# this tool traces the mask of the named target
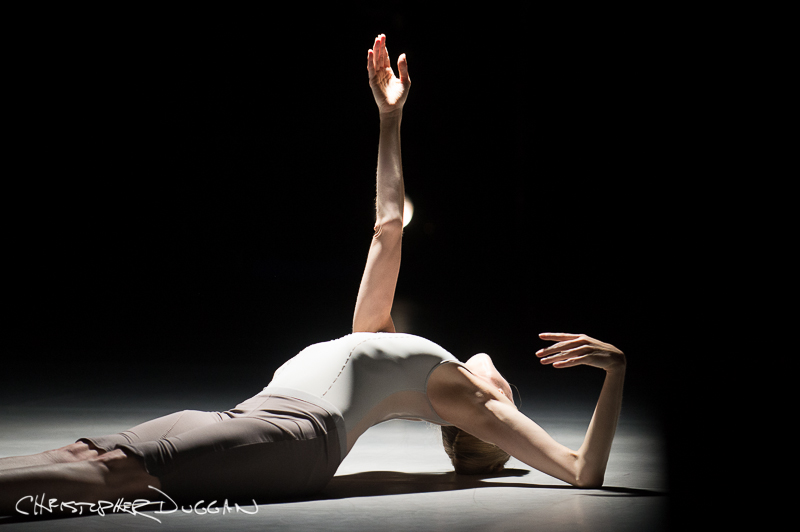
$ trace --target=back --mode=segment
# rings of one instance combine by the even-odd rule
[[[458,361],[454,356],[435,343],[417,336],[397,333],[354,333],[338,339],[309,346],[277,370],[267,389],[275,387],[295,389],[324,399],[339,409],[345,422],[349,450],[357,437],[373,425],[392,418],[418,419],[440,424],[448,424],[435,413],[426,394],[428,376],[439,364]]]

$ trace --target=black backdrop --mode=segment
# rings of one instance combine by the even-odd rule
[[[540,331],[584,332],[617,345],[630,355],[630,396],[663,412],[669,364],[668,336],[682,321],[677,294],[682,282],[681,210],[673,192],[686,176],[681,95],[689,81],[676,75],[675,52],[683,38],[651,13],[538,13],[514,4],[489,11],[436,13],[389,4],[378,13],[329,11],[27,13],[19,18],[6,79],[8,120],[4,262],[6,266],[3,394],[8,400],[45,390],[82,388],[95,385],[168,387],[182,391],[218,382],[239,384],[243,396],[263,386],[279,363],[307,345],[346,334],[372,230],[378,118],[367,83],[365,57],[376,33],[386,33],[392,58],[406,51],[413,85],[402,124],[406,192],[416,205],[415,218],[406,230],[396,310],[400,329],[432,338],[462,359],[482,350],[492,354],[502,372],[574,392],[599,389],[596,371],[584,368],[560,372],[535,364]]]

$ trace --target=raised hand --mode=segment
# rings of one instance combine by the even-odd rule
[[[373,48],[368,51],[368,63],[369,83],[379,110],[380,114],[387,114],[400,113],[407,98],[410,82],[407,63],[405,54],[401,54],[397,64],[400,77],[396,77],[390,65],[390,58],[386,46],[386,36],[382,34],[375,39]]]
[[[611,371],[625,368],[626,362],[624,353],[612,345],[597,340],[582,334],[556,333],[543,333],[538,336],[544,340],[558,342],[536,352],[536,356],[540,358],[542,364],[550,364],[557,368],[563,368],[581,365],[587,365]]]

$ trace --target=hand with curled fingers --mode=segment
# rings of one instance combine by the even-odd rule
[[[625,370],[626,360],[624,353],[614,346],[600,341],[583,334],[557,333],[542,333],[538,336],[544,340],[558,342],[536,352],[536,356],[540,358],[541,364],[550,364],[556,368],[565,368],[580,365],[586,365],[603,369],[608,372],[612,371]]]
[[[388,114],[400,113],[407,98],[410,85],[407,61],[404,53],[399,56],[397,65],[400,78],[396,77],[391,67],[389,55],[386,46],[386,36],[382,34],[375,39],[373,48],[368,51],[368,65],[369,83],[381,115]]]

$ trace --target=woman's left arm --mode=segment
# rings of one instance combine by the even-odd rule
[[[368,63],[369,83],[379,109],[380,131],[377,172],[376,220],[374,233],[359,290],[353,318],[353,332],[394,332],[394,326],[390,314],[400,268],[404,201],[404,187],[400,143],[400,130],[403,106],[406,100],[410,83],[406,59],[404,53],[398,60],[399,79],[392,72],[384,34],[375,39],[374,47],[368,51]]]
[[[626,362],[624,354],[617,348],[584,335],[556,333],[540,334],[540,338],[559,342],[536,353],[543,363],[559,368],[587,365],[604,369],[606,373],[604,384],[583,443],[576,452],[557,442],[541,427],[513,406],[509,400],[484,381],[459,368],[462,379],[442,372],[432,375],[431,379],[443,379],[434,391],[429,380],[428,394],[436,411],[443,418],[478,438],[495,444],[512,456],[534,468],[578,487],[597,487],[602,486],[621,407]]]
[[[590,484],[602,485],[604,476],[619,418],[621,409],[626,368],[626,357],[621,350],[610,344],[602,342],[583,334],[555,333],[541,333],[539,338],[558,343],[540,350],[536,354],[543,364],[550,364],[557,368],[565,368],[583,365],[599,368],[606,372],[605,380],[593,415],[582,445],[577,452],[577,466],[583,480]]]

